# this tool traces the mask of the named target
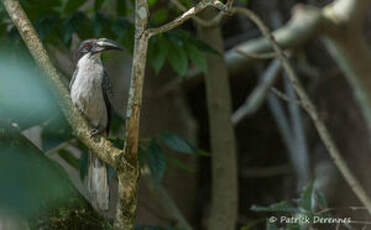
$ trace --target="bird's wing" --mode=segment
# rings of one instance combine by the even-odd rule
[[[76,76],[78,72],[78,68],[77,66],[70,81],[69,86],[70,91],[71,89],[73,84],[76,78]]]
[[[111,119],[111,113],[112,115],[111,106],[110,100],[111,102],[113,95],[112,86],[110,82],[109,78],[106,72],[104,72],[104,74],[102,84],[102,88],[104,97],[105,105],[106,103],[107,117],[107,129],[106,127],[107,136],[109,135]]]

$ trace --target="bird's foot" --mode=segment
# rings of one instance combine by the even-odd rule
[[[97,129],[93,129],[90,131],[90,135],[92,138],[97,136],[99,134],[99,130]]]

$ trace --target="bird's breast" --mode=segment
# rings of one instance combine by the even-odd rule
[[[104,128],[107,124],[107,113],[102,87],[103,74],[104,74],[103,68],[101,69],[95,69],[92,67],[87,66],[83,67],[78,67],[78,72],[71,88],[71,97],[73,102],[86,117],[93,126],[96,127],[103,126]]]

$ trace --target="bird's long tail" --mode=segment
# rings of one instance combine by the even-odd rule
[[[89,155],[89,159],[88,180],[88,190],[93,204],[98,210],[105,211],[109,209],[109,191],[108,174],[107,165],[95,156],[90,151]]]

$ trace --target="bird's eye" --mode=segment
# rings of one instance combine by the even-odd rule
[[[84,46],[86,50],[87,48],[88,50],[92,47],[91,44],[87,43],[89,44],[87,44]]]

